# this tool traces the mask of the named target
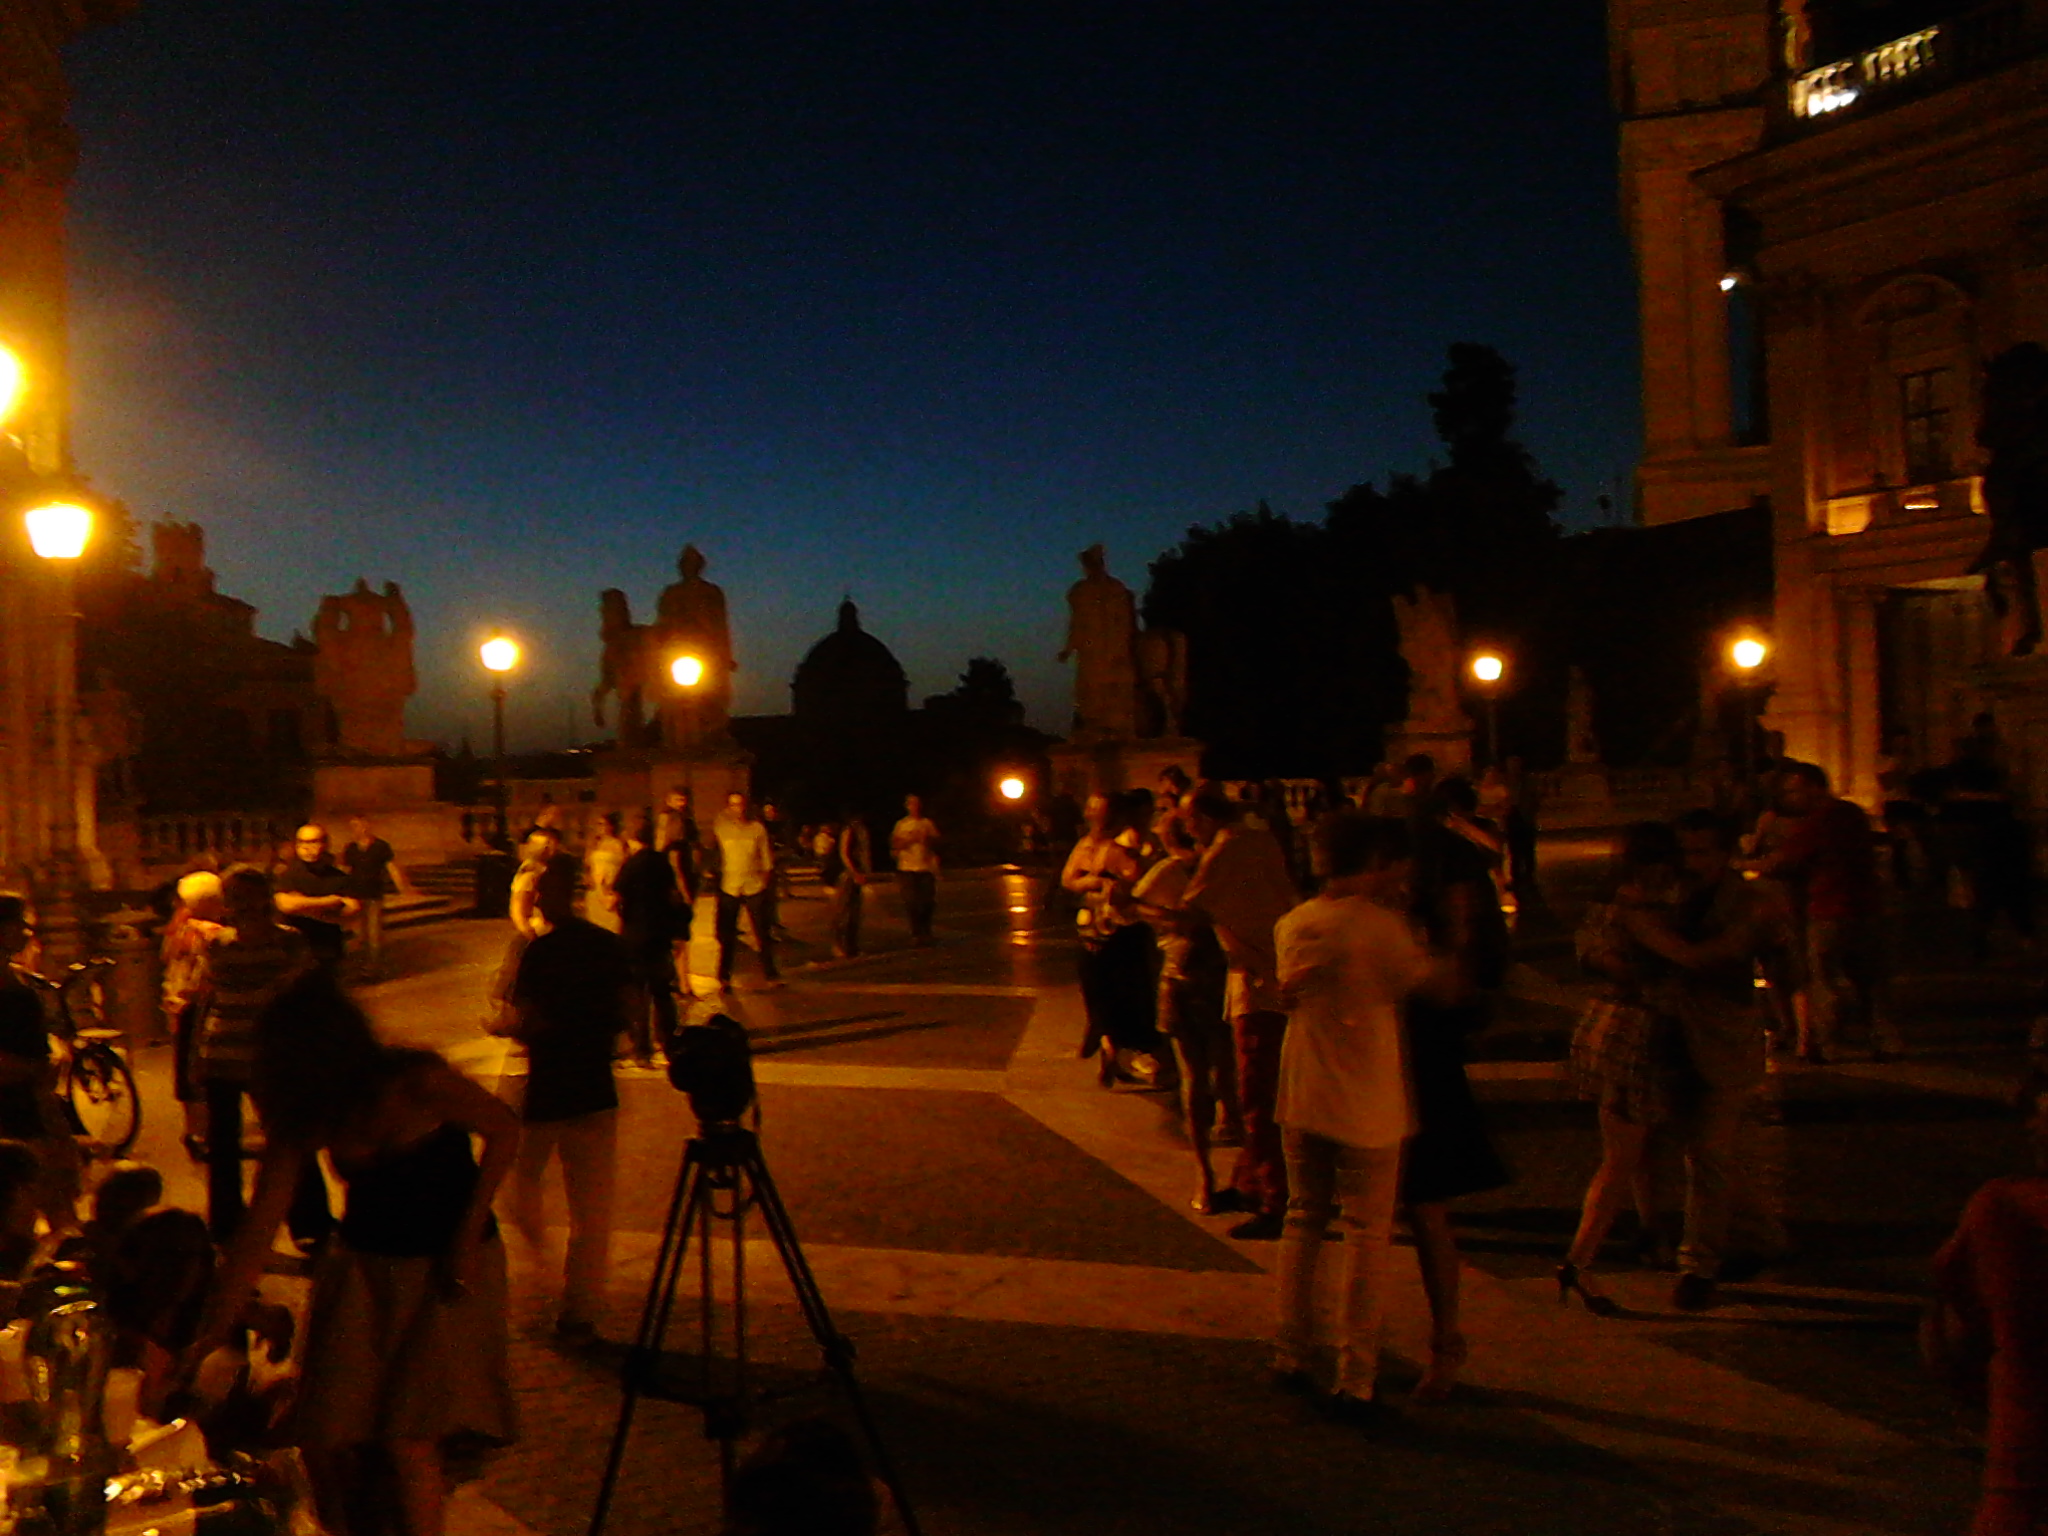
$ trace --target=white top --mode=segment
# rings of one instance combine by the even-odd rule
[[[1291,910],[1275,927],[1280,984],[1298,997],[1283,1040],[1276,1117],[1283,1126],[1363,1149],[1396,1146],[1415,1129],[1404,1054],[1399,1006],[1427,975],[1429,958],[1404,917],[1362,897],[1316,897]]]
[[[895,867],[899,872],[916,873],[926,872],[937,873],[938,857],[934,846],[939,836],[939,830],[934,822],[927,818],[906,816],[897,822],[892,831],[891,844],[895,854]]]
[[[713,830],[721,855],[720,888],[725,894],[744,897],[757,894],[764,890],[773,867],[773,852],[765,824],[757,820],[741,821],[722,813],[714,822]]]

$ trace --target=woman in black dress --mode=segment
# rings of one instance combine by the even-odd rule
[[[1449,1394],[1469,1350],[1460,1326],[1460,1261],[1448,1203],[1455,1198],[1502,1187],[1510,1178],[1494,1146],[1464,1069],[1468,1040],[1487,1020],[1486,992],[1501,983],[1509,944],[1493,875],[1501,857],[1496,833],[1476,817],[1476,797],[1469,782],[1455,778],[1440,785],[1418,833],[1411,908],[1434,949],[1457,958],[1472,989],[1471,1001],[1450,1005],[1411,1000],[1405,1018],[1408,1060],[1418,1127],[1407,1146],[1400,1187],[1432,1316],[1431,1360],[1414,1395],[1419,1401],[1438,1401]]]

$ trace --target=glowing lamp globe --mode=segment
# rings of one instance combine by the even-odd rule
[[[692,655],[683,655],[676,658],[670,666],[670,674],[676,685],[685,688],[695,687],[702,681],[704,674],[704,662]]]
[[[1768,648],[1764,642],[1751,636],[1736,640],[1730,647],[1730,657],[1734,665],[1743,672],[1752,671],[1762,665],[1768,654]]]
[[[1488,653],[1475,656],[1471,663],[1471,674],[1480,682],[1490,684],[1500,681],[1504,674],[1505,666],[1503,659],[1497,655]]]
[[[1005,800],[1014,802],[1022,799],[1027,787],[1021,778],[1014,776],[1007,776],[1000,780],[997,787],[1000,794]]]
[[[90,510],[72,503],[54,502],[28,511],[25,519],[31,545],[37,556],[46,560],[71,561],[79,559],[91,537],[94,516]]]
[[[26,387],[26,369],[19,356],[10,348],[0,345],[0,425],[11,420],[20,406]]]
[[[479,650],[479,657],[486,670],[499,674],[507,673],[518,665],[521,654],[520,648],[516,641],[506,637],[495,637],[483,643]]]

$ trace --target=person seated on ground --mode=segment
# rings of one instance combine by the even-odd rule
[[[59,1257],[81,1261],[96,1282],[105,1284],[116,1248],[124,1232],[140,1215],[162,1202],[164,1185],[160,1171],[144,1163],[126,1160],[110,1165],[93,1192],[92,1215],[75,1238],[59,1249]]]
[[[35,1148],[18,1140],[0,1139],[0,1281],[17,1288],[32,1268],[38,1252],[37,1225],[37,1202],[43,1169]],[[0,1315],[11,1315],[13,1296],[9,1295]]]
[[[811,1417],[768,1435],[733,1474],[724,1536],[874,1536],[879,1530],[883,1502],[851,1437],[830,1420]]]
[[[1994,1179],[1982,1186],[1968,1202],[1956,1231],[1934,1259],[1937,1298],[1922,1322],[1923,1353],[1969,1405],[1986,1413],[1985,1454],[1981,1496],[1969,1536],[2036,1536],[2048,1527],[2048,1309],[2042,1305],[2048,1294],[2048,1066],[2037,1059],[2018,1097],[2037,1171]]]

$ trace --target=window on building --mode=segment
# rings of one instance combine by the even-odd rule
[[[1920,484],[1948,478],[1951,472],[1949,445],[1952,369],[1934,368],[1900,375],[1902,434],[1907,484]]]

